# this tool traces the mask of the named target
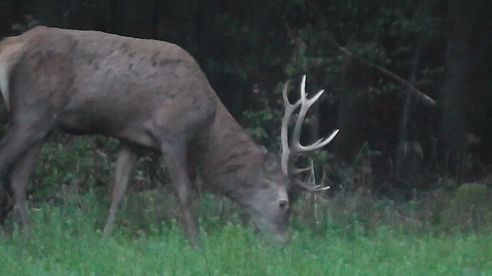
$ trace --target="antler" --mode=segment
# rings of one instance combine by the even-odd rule
[[[329,189],[332,187],[328,186],[322,187],[321,185],[317,185],[316,182],[313,162],[311,159],[311,165],[305,169],[311,171],[308,182],[310,184],[307,184],[302,181],[300,181],[296,180],[295,183],[306,190],[310,192],[315,192],[324,191]]]
[[[305,90],[306,78],[305,74],[302,79],[300,90],[301,98],[293,104],[288,99],[288,92],[289,80],[284,84],[283,93],[283,97],[285,108],[284,116],[282,121],[281,136],[282,150],[281,165],[283,172],[287,175],[294,175],[308,171],[312,172],[314,178],[314,170],[312,160],[310,166],[305,168],[295,168],[294,164],[295,158],[305,153],[312,152],[325,146],[332,141],[339,131],[338,129],[332,132],[329,137],[320,139],[310,145],[305,146],[300,143],[301,131],[308,110],[320,97],[324,92],[324,90],[319,91],[316,95],[311,98],[308,98]],[[295,124],[289,144],[288,133],[288,126],[294,112],[300,105],[300,110]],[[320,191],[328,189],[329,187],[322,188],[313,184],[312,186],[300,185],[304,188],[311,191]]]

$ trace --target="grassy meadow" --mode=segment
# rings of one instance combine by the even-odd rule
[[[106,207],[95,199],[95,193],[91,192],[85,195],[68,197],[64,202],[55,204],[43,203],[31,209],[34,222],[32,234],[22,234],[14,222],[9,223],[0,241],[0,275],[492,275],[492,234],[487,231],[430,231],[427,226],[419,230],[410,224],[408,229],[405,224],[391,225],[389,218],[375,226],[369,226],[361,219],[353,216],[344,220],[339,217],[330,215],[311,225],[298,218],[304,210],[297,210],[292,225],[292,242],[284,247],[273,245],[253,233],[249,228],[240,225],[238,216],[228,209],[229,203],[219,206],[213,198],[204,199],[197,208],[200,215],[202,249],[197,251],[190,248],[183,236],[181,229],[174,220],[168,220],[160,224],[146,224],[146,217],[156,217],[156,213],[146,207],[141,215],[125,212],[112,238],[107,240],[101,239],[101,230],[104,219]],[[132,207],[131,198],[125,204],[125,209]]]

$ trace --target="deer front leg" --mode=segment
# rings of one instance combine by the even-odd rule
[[[192,212],[191,183],[188,172],[187,159],[187,145],[182,139],[171,143],[166,142],[161,144],[161,148],[164,155],[165,162],[170,174],[173,186],[177,194],[182,216],[182,221],[189,240],[191,244],[194,248],[198,248],[200,244],[198,238],[198,231],[197,224]]]
[[[43,144],[41,141],[33,146],[22,155],[15,163],[12,168],[10,175],[10,183],[14,196],[14,214],[19,216],[21,222],[23,227],[24,232],[29,232],[31,225],[31,220],[27,208],[27,202],[26,198],[29,179],[34,169],[34,166],[38,156],[42,148]]]
[[[117,156],[114,180],[112,194],[112,200],[110,209],[108,217],[104,228],[103,235],[104,238],[109,238],[113,232],[116,217],[120,203],[125,193],[131,174],[134,169],[137,158],[137,154],[131,146],[124,144],[123,143],[117,155]]]

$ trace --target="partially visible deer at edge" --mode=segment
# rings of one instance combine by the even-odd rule
[[[198,64],[186,51],[174,44],[160,41],[131,38],[99,32],[37,27],[18,36],[6,38],[0,44],[0,88],[9,111],[8,129],[0,144],[0,178],[8,180],[3,185],[10,185],[14,200],[13,211],[19,216],[25,230],[29,230],[31,222],[27,210],[26,189],[37,157],[49,134],[56,130],[78,135],[99,134],[118,139],[122,144],[117,156],[111,207],[103,235],[109,236],[114,226],[117,210],[136,162],[139,148],[144,147],[161,152],[171,177],[172,186],[176,191],[186,234],[192,245],[198,246],[198,231],[196,221],[192,214],[190,164],[197,164],[206,187],[235,201],[249,214],[256,227],[280,242],[288,241],[288,223],[291,207],[289,192],[297,186],[316,192],[325,189],[314,185],[310,186],[296,179],[295,175],[308,170],[294,168],[294,160],[300,155],[323,147],[333,139],[338,129],[328,137],[308,146],[300,145],[301,128],[308,109],[321,95],[323,90],[308,100],[305,91],[305,76],[301,85],[301,98],[292,105],[287,98],[288,84],[284,86],[283,95],[286,109],[282,124],[282,155],[280,161],[264,152],[234,119],[219,100]],[[288,137],[289,121],[298,107],[300,109],[290,141]]]

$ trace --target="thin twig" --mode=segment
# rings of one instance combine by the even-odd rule
[[[387,77],[391,80],[403,86],[408,89],[412,93],[413,93],[426,104],[433,106],[437,106],[435,100],[414,86],[406,80],[394,73],[378,65],[376,65],[361,57],[354,54],[348,50],[337,43],[334,39],[330,39],[331,44],[344,54],[353,59],[367,66],[376,70]]]

